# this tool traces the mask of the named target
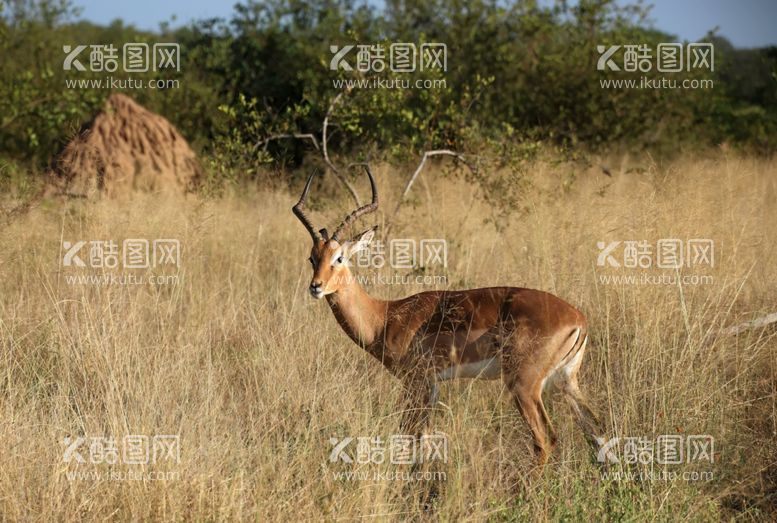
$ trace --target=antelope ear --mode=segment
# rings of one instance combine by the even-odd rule
[[[376,225],[360,234],[353,240],[345,242],[344,251],[346,254],[346,258],[366,248],[373,239],[378,226]]]

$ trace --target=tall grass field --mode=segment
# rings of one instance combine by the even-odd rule
[[[6,521],[159,520],[176,521],[332,521],[336,520],[549,521],[718,520],[773,521],[777,512],[777,339],[773,326],[748,328],[733,336],[724,329],[777,311],[777,162],[717,151],[705,157],[688,156],[660,165],[647,158],[606,175],[596,170],[575,170],[563,162],[539,161],[506,190],[516,197],[510,213],[493,203],[494,195],[436,164],[422,174],[393,222],[390,239],[445,239],[446,263],[419,268],[355,267],[375,297],[397,298],[421,291],[507,285],[548,290],[581,309],[589,321],[590,338],[579,384],[606,427],[606,438],[620,438],[620,463],[599,464],[563,399],[549,391],[545,401],[560,440],[545,469],[536,472],[529,432],[501,381],[459,380],[443,384],[428,433],[444,434],[447,453],[418,475],[408,465],[357,459],[359,438],[380,446],[399,433],[400,384],[343,333],[325,302],[308,296],[310,238],[290,211],[301,189],[246,188],[217,198],[145,196],[96,200],[44,200],[0,227],[0,519]],[[178,241],[177,263],[127,269],[119,249],[117,267],[91,267],[90,241],[124,242],[129,239]],[[381,197],[381,210],[356,225],[355,233],[375,224],[386,230],[408,169],[384,164],[373,166]],[[311,193],[310,206],[317,223],[335,226],[353,205],[330,179]],[[685,258],[697,239],[712,247],[677,268],[659,268],[659,241],[678,240]],[[658,463],[656,441],[665,435],[680,437],[684,454],[680,463]],[[333,443],[350,437],[349,460],[332,459]],[[707,454],[689,456],[687,441],[705,435]],[[626,443],[640,445],[649,459],[628,462]],[[88,243],[76,254],[85,267],[66,255],[80,240]],[[123,453],[128,440],[137,444],[134,463]],[[360,194],[368,194],[367,180],[355,179]]]

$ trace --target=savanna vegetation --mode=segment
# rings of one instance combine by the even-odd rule
[[[331,438],[357,437],[388,438],[399,431],[400,384],[343,334],[326,305],[308,296],[310,238],[289,211],[296,195],[260,190],[205,200],[161,200],[152,196],[40,206],[1,229],[0,328],[0,510],[5,520],[329,520],[347,518],[520,521],[607,520],[771,521],[775,514],[777,374],[774,330],[750,329],[737,336],[721,334],[720,329],[774,311],[774,162],[721,153],[711,159],[681,159],[664,168],[650,164],[633,176],[585,176],[569,191],[555,163],[537,164],[531,173],[534,184],[521,198],[532,211],[494,226],[482,223],[493,211],[467,184],[433,168],[423,179],[430,190],[404,211],[398,237],[448,237],[448,266],[425,273],[403,270],[402,275],[446,276],[431,286],[405,280],[393,285],[369,285],[368,292],[387,299],[429,289],[517,285],[549,290],[577,305],[588,316],[591,339],[579,382],[606,425],[608,436],[713,435],[715,459],[672,465],[613,464],[605,477],[564,401],[550,394],[546,402],[560,441],[543,473],[537,477],[529,432],[501,383],[466,380],[444,383],[431,428],[449,435],[449,460],[434,469],[445,474],[433,504],[423,503],[428,481],[404,481],[409,465],[330,463]],[[695,269],[710,280],[695,285],[617,284],[602,277],[643,273],[596,266],[596,242],[603,238],[666,238],[714,237],[716,266]],[[183,250],[179,269],[122,271],[138,277],[175,277],[156,284],[79,283],[73,278],[106,278],[116,271],[61,266],[62,238],[139,238],[179,238]],[[145,465],[63,462],[64,437],[123,437],[128,434],[180,434],[180,460]],[[385,211],[394,207],[393,166],[374,166]],[[337,223],[351,201],[346,196],[313,214],[319,223]],[[395,269],[358,269],[359,275],[395,277]],[[123,480],[129,474],[154,473],[154,480]],[[326,196],[315,192],[310,201],[319,208]],[[88,461],[88,442],[79,450]],[[374,217],[383,226],[386,212]]]
[[[676,41],[650,25],[647,7],[605,0],[575,2],[391,1],[375,3],[279,0],[236,4],[230,20],[201,20],[181,28],[172,21],[149,33],[117,21],[105,27],[85,22],[68,0],[13,0],[0,4],[0,327],[0,519],[11,521],[89,520],[264,521],[358,519],[512,521],[774,520],[777,515],[777,333],[772,326],[745,327],[736,335],[726,329],[777,312],[774,231],[777,226],[777,48],[738,49],[714,31],[704,39],[715,44],[715,71],[677,73],[677,79],[712,78],[712,89],[602,89],[596,46]],[[448,435],[449,459],[435,465],[440,481],[405,480],[406,465],[331,462],[332,437],[388,437],[399,432],[399,384],[342,333],[327,306],[308,297],[310,238],[290,211],[309,172],[319,170],[308,204],[317,223],[335,225],[354,204],[345,184],[365,200],[369,187],[351,163],[369,161],[378,181],[381,210],[358,230],[378,223],[380,240],[445,238],[447,266],[355,269],[360,275],[402,280],[366,286],[375,297],[396,298],[420,291],[506,285],[545,289],[576,305],[589,319],[590,342],[579,380],[611,437],[713,436],[712,459],[675,464],[627,463],[598,465],[564,402],[550,394],[546,401],[560,441],[544,471],[535,470],[529,432],[501,383],[463,380],[443,384],[431,427]],[[179,81],[175,88],[122,91],[173,123],[200,157],[202,182],[186,195],[136,193],[93,199],[44,194],[48,168],[56,154],[101,108],[111,89],[67,89],[66,80],[100,75],[63,70],[63,45],[177,42],[181,48],[180,71],[147,74]],[[370,78],[373,73],[329,69],[330,45],[445,42],[448,70],[417,73],[420,78],[446,81],[434,89],[334,89],[333,80]],[[64,253],[75,240],[122,240],[176,238],[181,262],[172,267],[125,270],[63,264]],[[664,271],[655,266],[634,268],[598,263],[602,243],[667,239],[711,239],[715,262]],[[62,459],[71,438],[179,435],[180,459],[140,465]],[[434,149],[456,153],[430,158],[405,190],[423,154]]]
[[[533,152],[539,144],[581,151],[611,151],[617,147],[660,154],[675,154],[689,148],[728,144],[764,155],[773,152],[777,130],[777,52],[776,48],[736,49],[722,36],[711,32],[705,40],[715,44],[715,69],[707,74],[714,82],[714,88],[681,90],[600,88],[596,46],[630,43],[650,46],[677,38],[648,27],[649,9],[642,4],[626,5],[609,0],[541,3],[533,2],[389,1],[383,6],[344,0],[246,2],[237,4],[231,19],[202,20],[182,28],[163,23],[157,32],[143,32],[118,20],[106,27],[78,20],[78,11],[68,0],[4,1],[0,13],[0,47],[4,65],[0,74],[0,155],[5,179],[18,171],[43,170],[53,156],[99,108],[110,89],[66,89],[65,79],[105,76],[101,73],[63,71],[63,45],[139,42],[178,42],[182,49],[178,88],[126,90],[142,104],[168,118],[210,163],[214,182],[263,179],[269,170],[299,165],[313,149],[308,141],[280,140],[266,148],[255,145],[270,136],[286,133],[311,133],[321,138],[322,122],[337,92],[333,79],[370,76],[358,71],[328,70],[331,45],[443,42],[447,47],[447,71],[418,74],[446,80],[444,86],[432,89],[354,89],[332,111],[331,150],[353,161],[366,158],[404,160],[428,149],[451,148],[464,153],[488,151],[502,159]],[[698,77],[694,71],[677,74],[677,79]],[[639,77],[638,71],[620,77]],[[647,76],[658,77],[655,67]]]

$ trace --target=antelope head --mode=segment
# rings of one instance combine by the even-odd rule
[[[330,236],[325,228],[317,230],[305,213],[305,202],[308,195],[313,178],[313,173],[308,179],[299,201],[292,209],[294,213],[308,231],[312,239],[313,243],[309,260],[312,266],[313,274],[309,287],[309,291],[313,297],[318,299],[337,292],[351,283],[353,278],[349,268],[349,261],[352,256],[369,245],[373,238],[377,226],[368,229],[350,240],[342,240],[340,236],[346,228],[350,226],[360,216],[374,212],[378,207],[378,196],[375,181],[368,165],[363,165],[370,182],[372,193],[372,200],[369,204],[359,207],[349,214]]]

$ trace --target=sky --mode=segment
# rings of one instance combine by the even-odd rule
[[[727,38],[737,47],[759,47],[767,45],[777,45],[777,0],[647,0],[646,3],[654,6],[650,17],[655,28],[676,35],[682,40],[694,41],[706,35],[709,30],[718,28],[718,34]],[[181,0],[134,0],[127,2],[107,2],[103,0],[75,0],[75,5],[81,8],[81,17],[100,24],[106,24],[118,18],[141,29],[152,30],[158,29],[160,22],[170,21],[172,16],[177,17],[172,26],[184,25],[194,20],[215,17],[227,18],[231,15],[235,1]]]

